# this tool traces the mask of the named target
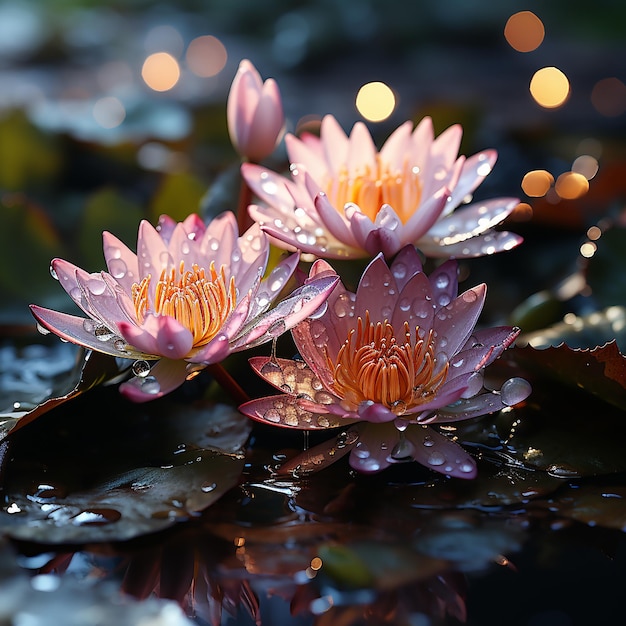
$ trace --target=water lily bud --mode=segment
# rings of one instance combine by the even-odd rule
[[[240,64],[232,83],[227,102],[227,122],[232,143],[240,155],[251,162],[258,162],[271,154],[281,140],[284,130],[284,113],[279,89],[275,80],[270,78],[263,82],[259,73],[249,60],[243,59]]]

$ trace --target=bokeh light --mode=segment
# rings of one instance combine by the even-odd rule
[[[554,183],[554,178],[551,173],[545,170],[532,170],[525,174],[522,181],[521,186],[526,195],[532,197],[543,197]]]
[[[195,75],[206,78],[215,76],[224,69],[228,57],[226,49],[223,43],[216,37],[210,35],[198,36],[190,42],[186,52],[186,61],[189,68]]]
[[[551,66],[542,68],[536,71],[531,80],[530,85],[530,91],[532,96],[539,105],[545,108],[556,108],[560,106],[568,99],[570,92],[570,86],[569,81],[565,74],[556,67]]]
[[[180,68],[178,62],[171,54],[164,52],[150,54],[146,59],[142,67],[141,75],[147,86],[156,91],[162,92],[172,89],[177,83],[180,77]]]
[[[521,11],[510,16],[506,23],[504,30],[504,35],[506,40],[512,48],[520,52],[529,52],[538,48],[543,41],[545,34],[544,26],[540,18],[530,11]]]
[[[587,180],[591,180],[598,172],[599,166],[597,159],[589,154],[584,154],[577,157],[574,161],[571,169],[572,171],[583,175]]]
[[[595,109],[601,114],[607,117],[616,117],[626,112],[626,86],[622,81],[615,77],[609,77],[598,81],[594,86],[591,93],[591,101]]]
[[[356,97],[356,107],[359,113],[366,119],[370,121],[377,122],[387,119],[394,111],[396,104],[396,98],[391,88],[384,83],[380,82],[371,82],[362,86],[359,90]]]
[[[575,172],[569,171],[561,174],[557,179],[555,185],[555,190],[559,197],[563,199],[576,199],[586,194],[589,188],[589,182],[582,174]]]
[[[126,111],[124,106],[118,98],[114,97],[103,97],[95,102],[92,112],[95,121],[104,128],[114,128],[120,125],[124,120],[126,116]]]
[[[590,258],[594,255],[597,250],[597,245],[592,242],[584,242],[580,247],[580,254],[586,258]]]

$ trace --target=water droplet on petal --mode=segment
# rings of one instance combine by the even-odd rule
[[[471,473],[474,469],[474,465],[468,460],[464,460],[459,464],[458,468],[460,472],[465,473]]]
[[[88,319],[84,319],[82,325],[84,330],[89,333],[94,333],[96,325],[95,322],[91,319],[86,318]]]
[[[161,389],[158,380],[153,376],[148,375],[142,378],[136,378],[139,382],[139,387],[143,393],[151,395],[155,395],[159,393]]]
[[[476,301],[478,297],[475,291],[471,289],[462,294],[462,297],[464,301],[468,303],[472,303]]]
[[[409,458],[413,458],[412,457],[415,451],[414,445],[408,440],[404,437],[401,437],[400,441],[396,444],[392,450],[391,455],[392,459],[400,460]]]
[[[101,295],[105,292],[106,286],[105,282],[100,279],[91,279],[87,281],[87,286],[89,290],[93,295],[97,296]]]
[[[434,444],[434,442],[431,436],[430,435],[426,435],[423,440],[422,444],[426,447],[432,447]]]
[[[210,482],[212,483],[204,483],[201,487],[202,492],[207,493],[209,493],[213,491],[217,488],[217,484],[214,482]]]
[[[270,422],[276,423],[280,423],[281,419],[281,416],[279,412],[275,409],[268,409],[263,415],[264,419]]]
[[[447,274],[443,273],[442,273],[437,276],[435,283],[436,287],[440,289],[444,289],[448,286],[449,282],[449,278]]]
[[[371,454],[369,449],[364,443],[359,441],[356,445],[352,453],[353,454],[360,459],[367,459]]]
[[[50,334],[50,331],[39,323],[36,324],[37,330],[41,335],[46,335]]]
[[[108,264],[111,275],[116,279],[121,279],[125,276],[127,271],[127,267],[125,263],[122,259],[110,259]]]
[[[131,370],[134,376],[141,378],[145,378],[149,373],[151,369],[150,365],[147,361],[143,360],[138,360],[133,363]]]
[[[51,277],[56,280],[59,280],[58,274],[52,265],[50,265],[49,269]]]
[[[532,390],[530,383],[524,379],[519,377],[514,377],[504,382],[500,391],[502,403],[508,406],[512,406],[526,399]]]
[[[103,325],[99,325],[94,329],[94,333],[97,339],[103,342],[109,341],[116,335],[109,328]]]
[[[442,452],[435,450],[429,455],[427,460],[428,464],[434,466],[438,466],[442,465],[446,462],[446,458]]]

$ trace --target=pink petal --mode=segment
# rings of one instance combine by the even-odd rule
[[[116,237],[110,233],[105,231],[102,236],[103,238],[103,250],[108,270],[111,275],[122,287],[126,292],[130,294],[133,283],[139,282],[139,273],[137,257],[125,244]]]
[[[442,187],[426,199],[410,217],[409,219],[402,227],[399,235],[403,244],[416,244],[429,230],[437,221],[440,217],[445,207],[449,193],[448,188]]]
[[[169,316],[157,316],[155,319],[159,322],[158,327],[158,333],[156,337],[156,343],[158,354],[172,360],[181,359],[188,355],[193,346],[193,337],[192,333],[175,319]]]
[[[270,78],[264,82],[259,99],[250,123],[250,130],[247,141],[246,156],[252,161],[260,161],[271,154],[280,140],[284,126],[284,119],[282,103],[279,87],[274,79]]]
[[[359,417],[364,421],[376,423],[382,423],[394,421],[397,417],[397,415],[383,405],[371,401],[369,402],[364,402],[358,409]]]
[[[486,296],[486,284],[481,284],[466,291],[455,299],[448,305],[441,308],[434,317],[433,328],[437,334],[438,341],[441,345],[444,338],[446,342],[442,349],[448,356],[455,354],[470,336],[477,322],[483,307]]]
[[[523,238],[516,234],[506,231],[500,231],[472,237],[466,240],[457,243],[447,244],[444,240],[438,241],[428,240],[426,237],[417,242],[418,247],[428,256],[434,258],[473,258],[493,254],[504,251],[511,250],[523,242]]]
[[[143,352],[157,356],[160,356],[156,338],[159,327],[159,323],[156,316],[150,314],[145,317],[144,323],[141,326],[125,321],[118,323],[118,328],[121,335],[128,344]]]
[[[410,120],[405,122],[395,129],[387,139],[381,148],[379,158],[382,163],[388,163],[392,171],[401,169],[404,165],[404,162],[410,152],[411,146],[411,136],[413,124]]]
[[[356,292],[355,317],[365,318],[365,312],[369,311],[371,322],[377,322],[386,320],[390,321],[397,297],[397,286],[394,278],[381,253],[380,254],[372,260],[363,273]]]
[[[457,206],[462,203],[464,198],[478,187],[492,170],[497,158],[497,152],[494,150],[485,150],[466,159],[464,163],[458,179],[452,192],[450,202],[453,206]]]
[[[297,289],[287,298],[278,303],[274,308],[249,324],[243,332],[236,337],[231,347],[232,351],[237,351],[258,345],[274,339],[317,311],[320,306],[324,303],[339,280],[337,276],[332,277],[320,277]]]
[[[160,359],[152,368],[148,376],[144,377],[135,377],[121,384],[119,388],[120,392],[131,401],[138,403],[154,400],[164,396],[180,386],[184,383],[188,374],[186,362],[181,360]]]
[[[153,278],[150,285],[150,300],[154,299],[155,286],[157,281],[161,274],[162,270],[170,268],[174,265],[174,261],[169,253],[166,245],[157,231],[147,220],[142,220],[139,227],[137,247],[137,252],[139,275],[140,280],[149,275]]]
[[[466,479],[476,478],[477,470],[475,461],[461,446],[432,428],[421,426],[409,426],[405,432],[405,436],[414,446],[413,458],[427,468],[445,475]]]
[[[404,323],[408,322],[413,339],[415,339],[415,328],[419,327],[427,332],[432,327],[435,310],[433,304],[431,285],[425,274],[421,272],[412,276],[399,293],[395,301],[391,321],[393,327],[398,336],[402,336],[404,332]]]
[[[336,176],[343,166],[346,165],[350,148],[350,143],[349,139],[335,118],[331,115],[325,115],[322,120],[320,130],[320,136],[324,151],[325,159],[331,176]]]
[[[145,358],[153,353],[144,354],[139,350],[134,350],[130,347],[124,346],[119,343],[120,337],[114,332],[106,333],[104,327],[99,328],[103,331],[96,336],[96,331],[99,327],[99,323],[89,318],[84,318],[75,316],[30,304],[31,312],[39,323],[43,327],[65,340],[95,351],[121,358]]]
[[[413,245],[405,245],[398,253],[393,260],[390,267],[391,271],[395,278],[399,289],[402,290],[409,280],[415,275],[423,271],[421,257]]]
[[[461,207],[453,213],[442,218],[428,231],[427,237],[440,241],[441,245],[448,245],[463,242],[471,238],[489,231],[502,222],[514,209],[519,203],[518,198],[508,198],[502,197]]]
[[[331,203],[325,193],[319,193],[315,198],[315,207],[324,225],[333,236],[347,248],[353,248],[348,253],[347,249],[344,257],[350,256],[353,258],[352,254],[364,254],[358,248],[358,244],[351,230],[347,221]]]
[[[425,171],[425,166],[428,161],[434,137],[434,129],[431,117],[424,117],[415,128],[412,134],[411,141],[412,145],[411,150],[411,162],[422,170],[420,171]]]
[[[386,228],[376,228],[367,235],[364,247],[370,256],[374,256],[380,252],[386,257],[390,258],[395,255],[402,245],[396,233]]]
[[[301,166],[308,171],[313,178],[317,180],[323,180],[327,176],[328,170],[326,162],[320,156],[319,150],[316,144],[314,149],[310,143],[304,142],[292,134],[285,135],[285,146],[289,158],[289,162]]]
[[[431,272],[429,276],[429,280],[432,287],[432,295],[434,303],[438,306],[445,306],[451,302],[458,294],[458,263],[454,260],[448,260],[440,265]]]
[[[359,121],[355,123],[351,132],[349,139],[349,146],[346,164],[349,176],[362,172],[364,169],[375,172],[378,166],[377,159],[379,155],[371,135],[365,124]]]
[[[239,406],[239,410],[245,415],[256,421],[275,426],[303,430],[323,430],[353,423],[352,421],[346,421],[334,415],[325,413],[320,415],[303,408],[299,399],[289,394],[276,395],[249,401]]]

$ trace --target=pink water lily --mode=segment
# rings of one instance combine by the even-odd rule
[[[232,353],[272,340],[319,309],[339,279],[328,271],[319,273],[272,307],[296,268],[300,258],[297,252],[282,260],[265,278],[269,249],[268,239],[256,223],[240,237],[234,213],[226,212],[206,224],[194,213],[178,224],[167,216],[161,216],[157,229],[144,219],[139,226],[136,254],[112,234],[103,232],[103,247],[108,271],[89,273],[62,259],[52,260],[52,270],[65,290],[87,317],[82,317],[31,305],[31,310],[40,325],[63,339],[93,350],[133,361],[134,377],[121,385],[120,390],[134,401],[151,400],[170,392],[207,365],[219,362]]]
[[[511,378],[498,390],[486,390],[483,385],[483,370],[514,342],[520,330],[509,326],[475,329],[486,295],[486,287],[483,283],[458,295],[457,262],[447,260],[428,276],[423,271],[419,255],[412,246],[405,246],[388,267],[381,253],[365,269],[355,293],[350,292],[340,283],[329,297],[323,314],[301,322],[290,331],[303,360],[258,357],[250,360],[253,370],[283,393],[244,403],[239,409],[254,420],[283,427],[310,430],[346,427],[355,424],[359,440],[349,453],[352,468],[365,472],[379,471],[392,463],[413,459],[434,470],[452,476],[472,478],[477,470],[472,457],[460,446],[432,425],[456,422],[490,413],[524,400],[530,392],[530,385],[524,379]],[[315,272],[328,272],[331,266],[318,259]]]
[[[275,80],[271,78],[263,81],[258,71],[249,60],[243,59],[240,64],[230,89],[227,102],[227,122],[232,143],[240,155],[254,162],[258,162],[272,153],[282,138],[285,120],[279,88]]]
[[[461,125],[454,125],[435,138],[431,119],[427,116],[415,127],[410,120],[397,127],[378,152],[371,135],[364,123],[357,121],[348,137],[332,114],[323,117],[319,137],[307,132],[299,138],[292,134],[284,136],[291,169],[290,178],[254,164],[242,164],[242,174],[261,202],[249,206],[249,215],[283,248],[296,249],[325,258],[354,258],[374,256],[381,251],[389,259],[407,244],[415,244],[426,256],[442,258],[482,256],[513,248],[523,240],[511,232],[493,230],[514,210],[520,200],[505,196],[462,206],[491,171],[497,158],[496,150],[485,150],[467,158],[458,154],[462,133]]]

